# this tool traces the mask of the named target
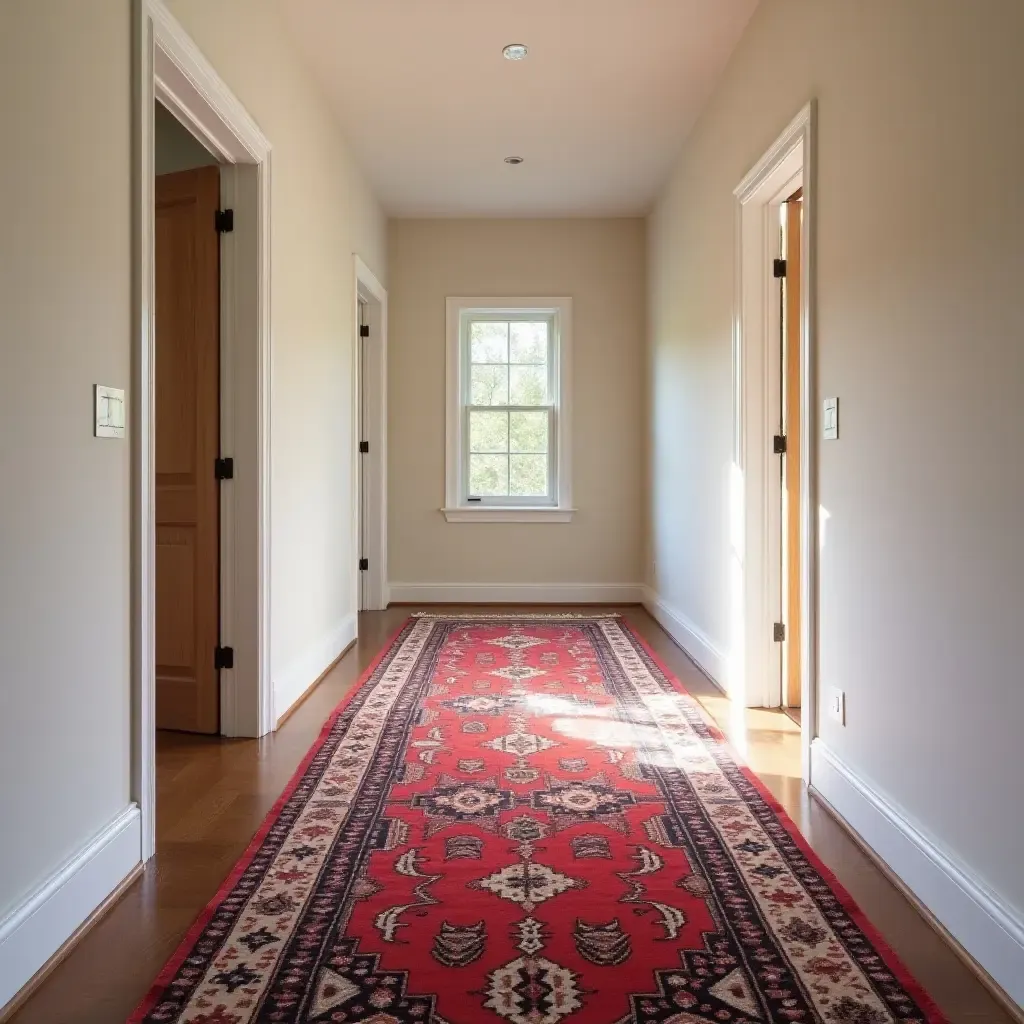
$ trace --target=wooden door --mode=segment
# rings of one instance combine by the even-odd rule
[[[156,483],[156,727],[214,734],[219,731],[219,680],[214,658],[219,638],[219,484],[214,475],[219,450],[219,238],[214,221],[219,202],[219,169],[211,166],[156,177],[155,479]]]
[[[786,271],[784,293],[784,430],[787,440],[784,481],[785,499],[784,509],[786,604],[784,611],[786,627],[785,678],[787,707],[798,708],[801,703],[801,587],[800,506],[801,481],[800,466],[802,435],[800,414],[801,366],[800,362],[802,329],[801,306],[801,256],[802,194],[799,190],[786,204]]]

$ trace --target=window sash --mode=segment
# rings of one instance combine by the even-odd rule
[[[557,318],[552,312],[520,309],[465,313],[461,318],[459,327],[460,375],[460,409],[461,459],[460,505],[468,507],[553,507],[558,505],[558,473],[559,427],[557,406],[559,398]],[[470,492],[470,413],[475,411],[488,412],[546,412],[548,416],[548,470],[547,493],[539,496],[475,495]],[[534,365],[509,361],[504,363],[473,363],[471,356],[471,325],[475,323],[512,323],[516,322],[545,322],[547,326],[547,403],[542,405],[473,405],[471,390],[471,367],[475,365],[517,366]],[[497,454],[531,454],[510,452]]]
[[[462,430],[462,486],[461,503],[470,507],[483,506],[510,506],[537,507],[557,505],[558,498],[557,477],[557,411],[552,403],[545,406],[495,405],[463,405],[461,412]],[[507,456],[538,454],[543,453],[517,452],[512,451],[488,453],[472,452],[470,446],[470,416],[471,412],[485,412],[512,413],[519,412],[546,413],[548,418],[548,450],[546,454],[548,462],[547,494],[534,496],[496,495],[475,495],[469,490],[470,474],[470,459],[472,455],[490,454]]]

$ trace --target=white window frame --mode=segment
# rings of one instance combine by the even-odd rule
[[[571,370],[572,298],[447,297],[446,484],[444,514],[448,522],[570,522],[573,514],[571,480]],[[544,319],[552,324],[549,381],[552,396],[549,471],[552,477],[549,503],[540,504],[533,498],[500,497],[471,502],[467,501],[466,484],[468,477],[468,322],[484,318],[515,320]]]

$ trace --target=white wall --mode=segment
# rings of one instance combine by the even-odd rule
[[[356,606],[354,576],[358,555],[352,548],[352,463],[358,439],[352,437],[353,253],[357,253],[386,284],[386,222],[348,150],[327,103],[299,57],[271,0],[171,0],[169,7],[269,138],[272,146],[272,339],[273,349],[272,472],[272,667],[277,715],[281,715],[354,636]]]
[[[389,362],[389,575],[392,582],[423,584],[609,583],[634,585],[641,579],[645,232],[643,220],[464,220],[393,220],[390,225]],[[579,510],[570,524],[471,524],[446,522],[440,510],[444,504],[446,297],[454,295],[528,296],[565,295],[573,297],[572,403],[573,407],[573,503]]]
[[[824,744],[1024,921],[1024,799],[1021,795],[1024,682],[1019,639],[1024,616],[1024,458],[1024,407],[1019,394],[1024,377],[1024,204],[1021,199],[1024,6],[1016,0],[863,0],[857,3],[763,0],[650,219],[651,555],[654,588],[721,646],[727,648],[727,477],[730,455],[730,346],[734,245],[733,188],[806,101],[819,98],[818,396],[840,396],[840,440],[819,445],[820,504],[829,513],[821,558],[820,685],[846,690],[847,726],[825,719],[817,725]]]
[[[217,164],[217,160],[161,103],[157,102],[153,105],[155,109],[154,140],[154,168],[157,175]]]
[[[129,804],[129,450],[127,441],[93,438],[93,384],[128,387],[130,315],[130,46],[127,5],[121,0],[10,0],[0,5],[0,127],[5,157],[0,162],[0,189],[6,198],[0,240],[0,778],[0,918]]]

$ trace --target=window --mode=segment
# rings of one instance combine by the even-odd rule
[[[448,298],[448,384],[446,514],[448,521],[568,521],[571,517],[568,378],[571,319],[571,299],[474,299]]]

